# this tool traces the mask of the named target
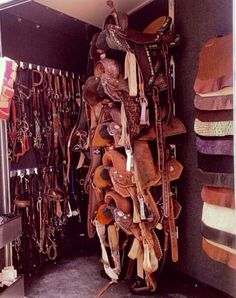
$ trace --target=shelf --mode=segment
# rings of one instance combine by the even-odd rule
[[[24,279],[23,275],[20,275],[14,283],[8,287],[4,286],[3,288],[0,288],[0,297],[3,298],[23,298],[24,296]]]
[[[3,224],[0,225],[0,248],[4,247],[7,244],[20,237],[22,233],[22,229],[21,216],[19,215],[20,216],[15,216],[15,217],[8,220]]]

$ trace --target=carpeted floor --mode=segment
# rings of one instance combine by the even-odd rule
[[[73,256],[73,257],[60,260],[54,264],[49,264],[41,269],[35,276],[25,278],[25,297],[30,298],[94,298],[98,291],[109,281],[101,276],[102,264],[101,264],[98,256]],[[188,297],[195,298],[218,298],[229,297],[221,292],[199,283],[179,273],[168,273],[164,272],[159,283],[157,293],[153,294],[152,297],[169,298],[184,298]],[[142,295],[136,296],[130,293],[128,281],[122,279],[118,284],[114,284],[108,288],[102,297],[105,298],[118,298],[151,297],[150,295]]]

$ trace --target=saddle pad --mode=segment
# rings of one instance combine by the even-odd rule
[[[223,187],[233,189],[234,187],[234,175],[232,174],[223,173],[219,173],[205,172],[200,169],[198,169],[199,177],[201,182],[206,185],[216,187]]]
[[[17,63],[10,59],[11,58],[4,57],[0,59],[0,120],[6,120],[9,116],[11,104],[11,100],[14,94],[13,84],[15,80],[16,77]]]
[[[233,86],[233,76],[231,75],[227,76],[223,76],[216,79],[201,80],[197,78],[196,79],[194,85],[194,91],[199,94],[200,93],[204,93],[217,91],[225,87],[228,87]]]
[[[203,97],[198,94],[198,95],[195,96],[194,101],[194,105],[196,109],[208,111],[227,110],[232,110],[233,108],[233,95],[231,94],[232,95],[213,96]]]
[[[228,247],[234,249],[236,249],[236,235],[234,234],[222,231],[208,226],[203,223],[201,223],[201,235],[210,240]]]
[[[196,93],[203,92],[201,93],[208,92],[218,90],[226,86],[232,86],[232,78],[233,68],[232,70],[233,63],[232,48],[233,50],[232,38],[232,34],[222,37],[215,37],[210,39],[202,48],[199,55],[199,66],[197,75],[196,80],[194,85],[194,89]]]
[[[202,169],[204,171],[208,172],[227,173],[233,173],[234,171],[234,160],[232,156],[214,155],[206,155],[198,152],[198,159],[197,157],[198,163],[198,168]]]
[[[198,94],[202,97],[207,97],[214,96],[212,97],[219,96],[232,95],[233,93],[233,87],[231,86],[229,87],[225,87],[216,91],[204,93],[196,93]]]
[[[202,240],[202,248],[208,257],[212,258],[214,260],[225,264],[230,267],[234,269],[236,269],[236,249],[231,249],[223,245],[215,243],[203,237]]]
[[[196,118],[203,122],[210,122],[227,121],[232,121],[233,119],[233,110],[229,110],[213,111],[202,111],[197,109],[196,112]]]
[[[202,218],[202,222],[209,227],[210,227],[214,229],[235,235],[236,235],[236,221],[235,210],[233,209],[219,206],[210,204],[204,202],[203,205]]]
[[[205,185],[202,188],[201,193],[201,197],[203,201],[209,204],[225,207],[234,209],[235,207],[234,190],[232,189],[221,187],[213,187]]]
[[[232,58],[233,43],[232,34],[222,37],[214,37],[208,40],[202,48],[200,52],[199,59],[199,67],[197,77],[202,80],[206,80],[216,78],[227,75],[232,75],[232,64],[233,56]]]
[[[210,140],[204,139],[198,136],[196,138],[196,144],[198,152],[209,155],[222,155],[233,156],[233,139],[229,140],[222,139],[218,138],[217,140]]]
[[[233,121],[229,121],[209,122],[203,122],[198,119],[195,119],[194,128],[195,133],[201,136],[222,136],[233,135]]]

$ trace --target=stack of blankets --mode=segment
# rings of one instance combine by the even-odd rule
[[[208,40],[201,50],[199,56],[199,63],[197,76],[194,83],[194,90],[196,94],[194,100],[194,104],[196,111],[196,116],[194,126],[194,130],[196,134],[196,143],[198,154],[198,166],[202,182],[201,196],[203,204],[201,228],[202,238],[202,247],[204,251],[210,258],[223,263],[232,268],[236,269],[236,223],[234,193],[233,144],[233,63],[232,51],[233,49],[232,39],[232,35],[228,35],[221,37],[215,37]]]

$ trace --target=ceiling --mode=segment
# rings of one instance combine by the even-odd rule
[[[34,1],[56,10],[61,12],[72,17],[93,25],[101,28],[106,17],[110,13],[111,9],[106,4],[107,0],[48,0],[34,0]],[[113,0],[115,7],[118,11],[122,11],[130,14],[139,9],[143,7],[154,0]]]

